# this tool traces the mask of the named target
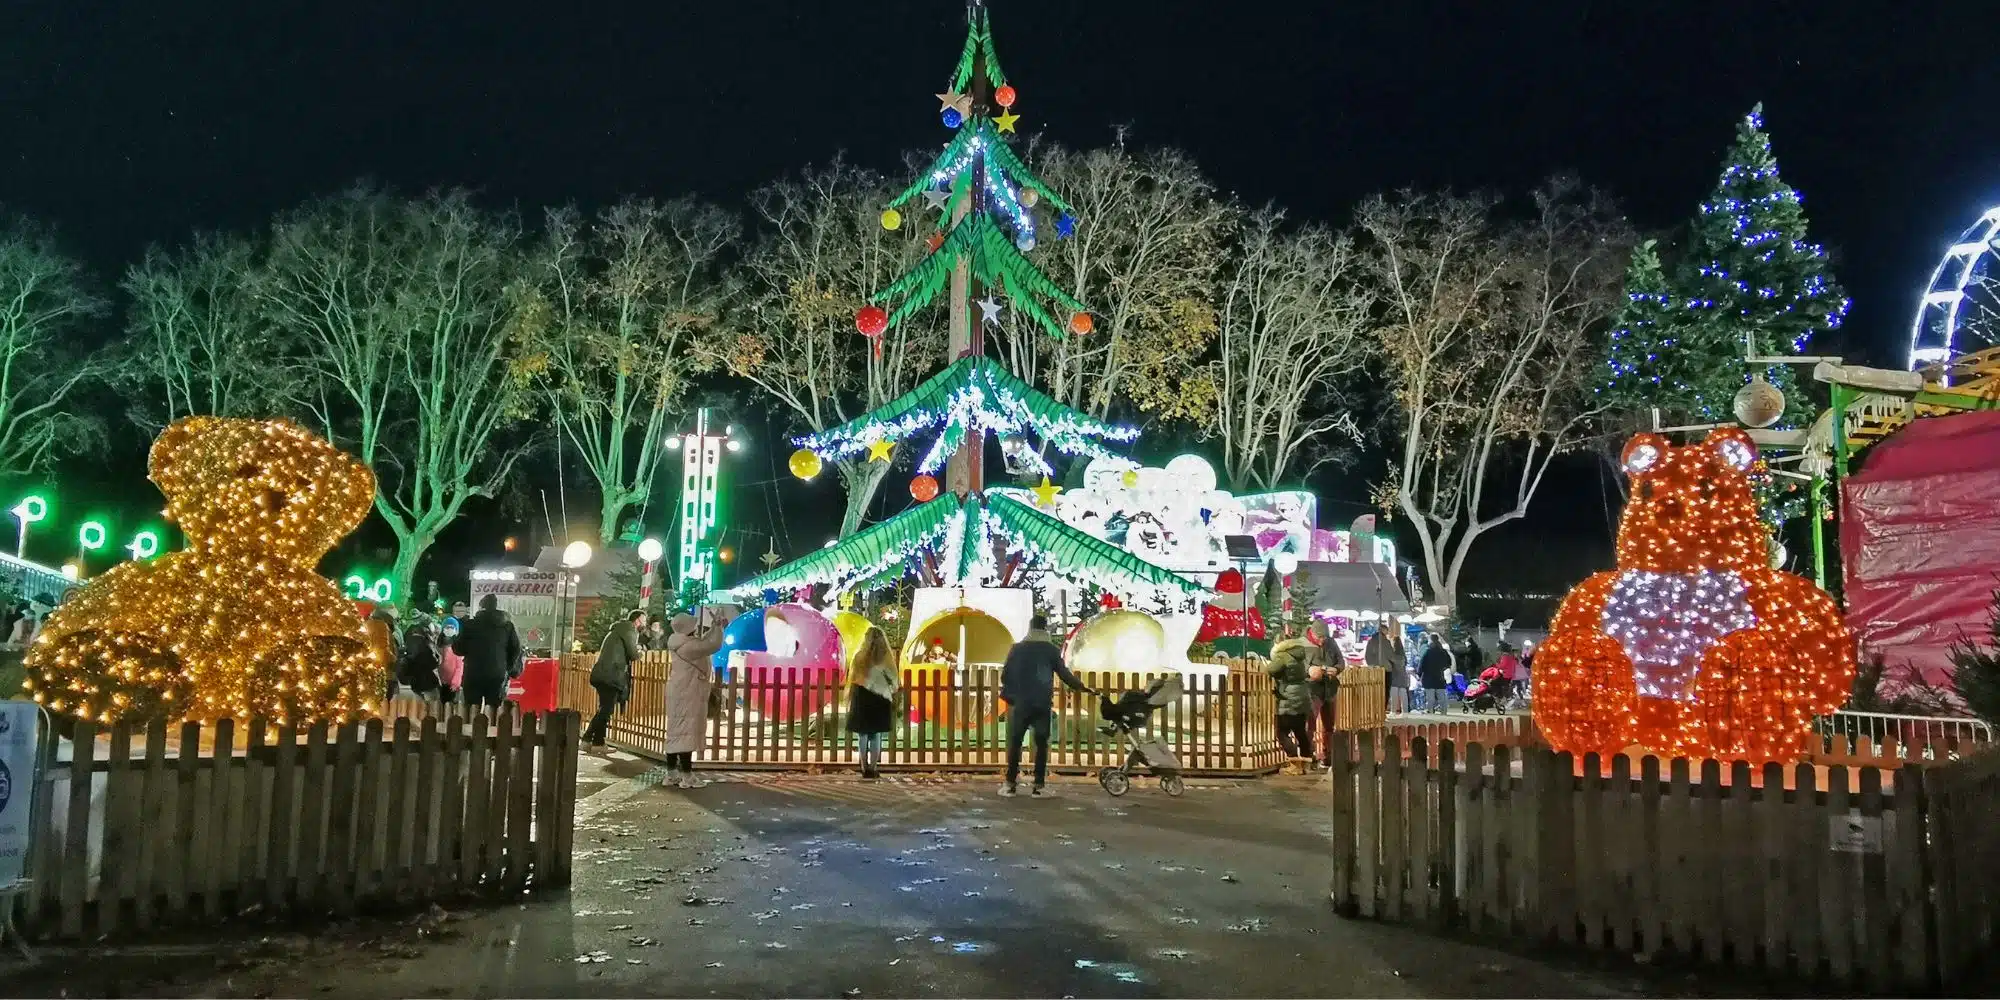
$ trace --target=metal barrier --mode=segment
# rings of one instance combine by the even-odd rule
[[[1824,736],[1842,738],[1857,742],[1866,739],[1878,746],[1891,741],[1907,746],[1943,745],[1954,741],[1962,744],[1994,742],[1993,728],[1982,720],[1966,717],[1924,716],[1842,710],[1815,720],[1816,729]]]

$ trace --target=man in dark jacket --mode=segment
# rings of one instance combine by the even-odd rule
[[[1419,662],[1419,673],[1425,692],[1425,702],[1424,709],[1436,713],[1445,713],[1448,708],[1446,693],[1447,676],[1455,661],[1444,637],[1434,631],[1427,634],[1428,645]]]
[[[1032,795],[1043,796],[1047,769],[1054,680],[1060,677],[1065,685],[1081,693],[1089,691],[1065,665],[1059,648],[1047,632],[1047,618],[1037,613],[1031,619],[1028,635],[1012,647],[1003,665],[1001,697],[1007,702],[1008,730],[1007,774],[999,793],[1005,796],[1016,795],[1023,739],[1031,731],[1034,738],[1034,767]]]
[[[524,665],[522,645],[514,625],[506,613],[498,609],[496,596],[488,594],[479,599],[480,610],[461,631],[455,647],[464,659],[463,691],[466,704],[497,710],[505,704],[509,679],[519,676]]]
[[[643,610],[633,610],[623,620],[615,624],[602,641],[589,679],[598,696],[598,708],[584,735],[584,742],[593,747],[603,747],[609,722],[615,708],[622,706],[628,700],[632,687],[632,665],[641,657],[643,648],[639,636],[646,625],[647,613]]]

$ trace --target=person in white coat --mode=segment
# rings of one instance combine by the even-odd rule
[[[663,748],[669,770],[664,784],[687,788],[698,787],[705,783],[695,777],[692,770],[693,755],[700,750],[705,737],[715,676],[711,658],[721,645],[721,628],[701,628],[695,616],[683,613],[672,618],[666,645],[671,658],[666,688],[667,729]]]

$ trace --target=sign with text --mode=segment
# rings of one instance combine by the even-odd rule
[[[37,774],[40,711],[38,705],[28,701],[0,700],[0,892],[6,892],[21,883],[27,874],[26,867],[33,835],[32,810]]]

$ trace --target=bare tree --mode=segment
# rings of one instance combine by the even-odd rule
[[[1280,211],[1269,208],[1250,215],[1229,248],[1217,300],[1217,344],[1212,360],[1180,390],[1175,407],[1184,407],[1222,447],[1226,479],[1238,490],[1253,485],[1268,489],[1307,475],[1335,454],[1327,438],[1339,432],[1359,435],[1352,415],[1345,410],[1347,380],[1359,372],[1370,355],[1369,316],[1373,300],[1364,283],[1363,262],[1351,239],[1314,225],[1286,233]]]
[[[286,366],[261,318],[254,286],[259,277],[259,250],[250,239],[198,233],[192,245],[176,253],[150,247],[141,262],[129,269],[122,286],[131,299],[129,352],[121,380],[145,395],[146,402],[132,404],[131,416],[143,429],[154,430],[187,415],[248,416],[267,414],[282,397]]]
[[[83,265],[60,251],[50,233],[26,219],[0,221],[0,474],[22,474],[42,470],[57,454],[82,452],[102,440],[102,423],[78,407],[77,389],[106,373],[102,358],[86,355],[74,347],[79,329],[107,312],[106,302],[91,290]]]
[[[544,382],[561,435],[579,452],[601,491],[600,541],[607,545],[616,538],[625,510],[648,501],[674,408],[688,384],[690,340],[718,336],[720,320],[738,287],[723,267],[743,234],[739,220],[717,207],[689,199],[666,203],[638,200],[615,204],[587,222],[574,208],[548,212],[546,242],[535,256],[536,307],[546,313],[539,325],[547,365]]]
[[[518,224],[480,212],[459,190],[408,201],[365,188],[295,210],[275,222],[270,267],[257,292],[270,320],[308,375],[296,403],[375,472],[379,482],[375,507],[398,541],[392,580],[409,594],[418,561],[473,497],[491,497],[526,448],[506,431],[524,416],[533,397],[530,381],[543,359],[529,351],[531,312],[522,308]]]
[[[944,365],[943,308],[927,310],[905,319],[882,336],[878,352],[855,330],[854,315],[870,294],[894,279],[925,253],[925,227],[913,223],[889,232],[879,222],[881,207],[896,194],[879,175],[837,162],[761,188],[750,199],[763,231],[745,266],[750,282],[743,328],[721,338],[699,338],[690,345],[698,358],[750,381],[811,432],[825,430],[893,400]],[[858,458],[835,465],[847,494],[842,534],[858,529],[890,465]]]
[[[1239,212],[1216,197],[1212,184],[1186,155],[1172,150],[1133,153],[1121,136],[1110,147],[1077,151],[1052,146],[1033,153],[1039,175],[1074,206],[1078,220],[1074,236],[1056,241],[1051,220],[1043,219],[1044,242],[1035,257],[1045,272],[1091,308],[1096,326],[1091,334],[1054,340],[1032,323],[1005,321],[999,341],[1011,368],[1065,404],[1105,419],[1121,397],[1148,411],[1168,411],[1200,422],[1206,415],[1190,412],[1180,392],[1216,332],[1213,297],[1224,246]]]
[[[1590,390],[1600,356],[1592,334],[1619,305],[1622,266],[1632,235],[1605,199],[1570,180],[1556,178],[1534,193],[1534,217],[1519,223],[1502,222],[1490,199],[1406,193],[1367,201],[1358,212],[1380,305],[1375,332],[1386,361],[1386,375],[1401,446],[1380,496],[1410,519],[1421,544],[1426,572],[1440,601],[1454,603],[1465,558],[1482,533],[1525,515],[1554,457],[1581,445],[1598,406]]]

